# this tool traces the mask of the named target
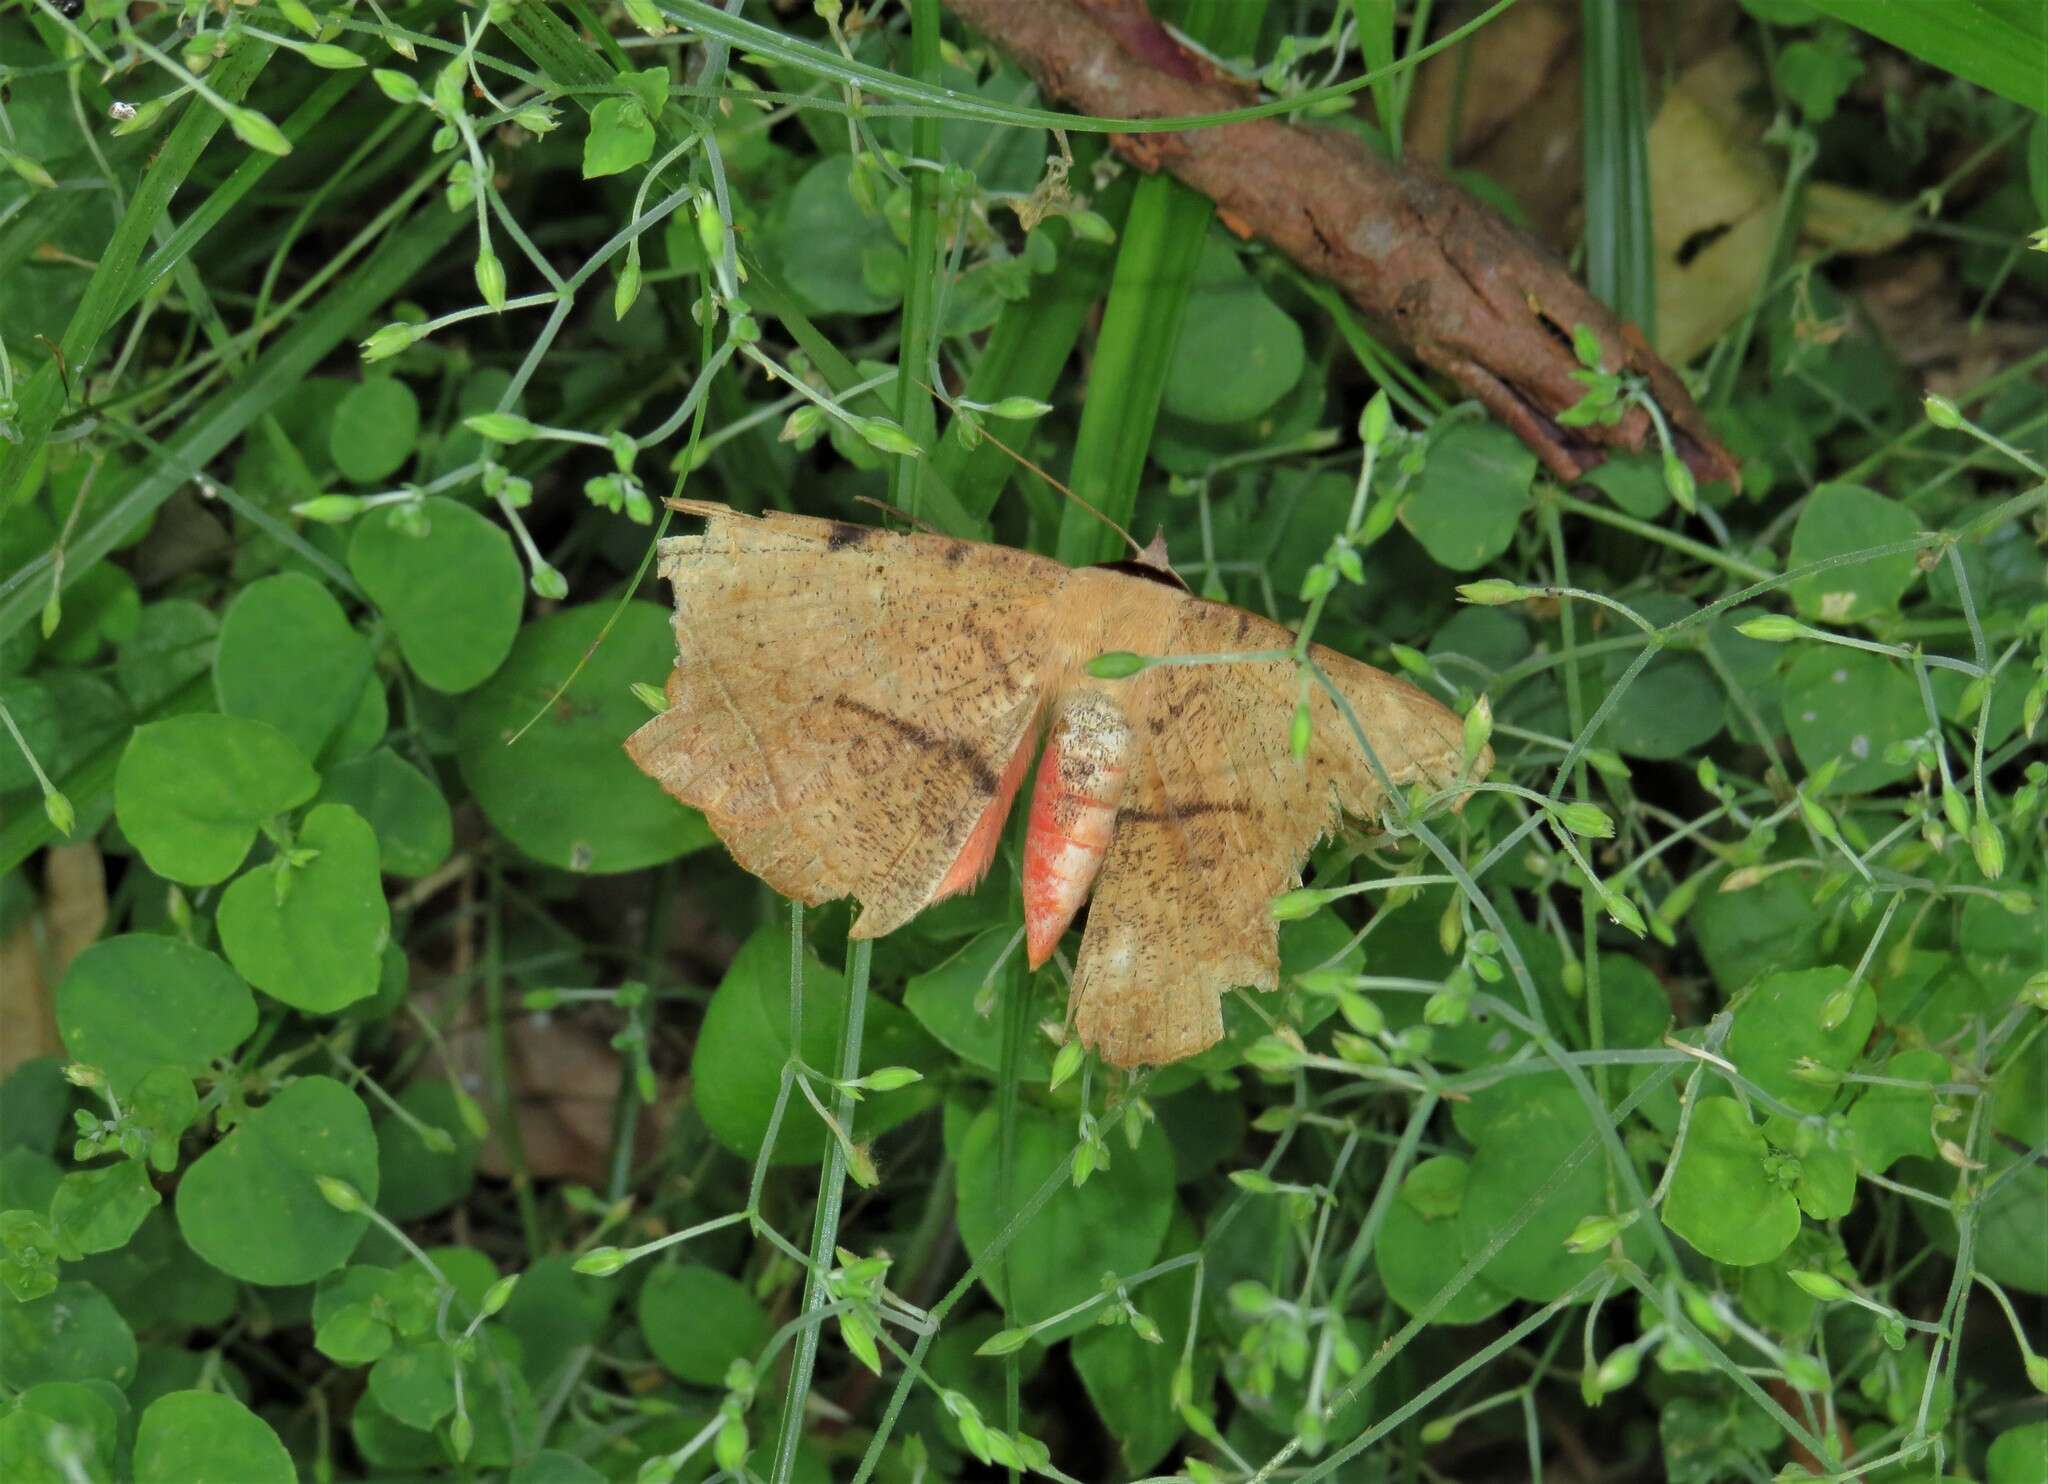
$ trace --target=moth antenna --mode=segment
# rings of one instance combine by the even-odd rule
[[[855,497],[855,503],[868,505],[900,520],[906,524],[926,534],[945,537],[948,533],[884,500],[871,496],[861,495]]]
[[[1075,503],[1118,534],[1130,548],[1133,560],[1145,561],[1145,550],[1125,528],[1048,472],[994,435],[983,425],[980,431],[981,435],[1020,465],[1034,473],[1066,498]],[[919,382],[925,389],[952,407],[952,400],[926,383]]]

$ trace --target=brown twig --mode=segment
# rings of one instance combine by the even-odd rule
[[[1422,361],[1461,386],[1522,438],[1560,480],[1575,481],[1614,449],[1640,450],[1654,440],[1650,416],[1634,406],[1613,426],[1563,428],[1556,418],[1583,397],[1570,336],[1585,325],[1602,343],[1604,369],[1642,376],[1668,423],[1677,449],[1700,481],[1738,479],[1736,462],[1709,430],[1682,384],[1640,336],[1574,280],[1547,251],[1478,201],[1424,165],[1384,160],[1344,130],[1266,119],[1177,132],[1111,136],[1112,147],[1143,170],[1164,169],[1216,202],[1221,220],[1239,235],[1264,239],[1306,270],[1329,281]],[[1125,118],[1161,118],[1227,111],[1254,101],[1251,91],[1181,43],[1136,0],[944,0],[960,17],[1015,58],[1050,95],[1088,113]]]

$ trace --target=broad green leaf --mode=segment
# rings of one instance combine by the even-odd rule
[[[1136,1307],[1157,1329],[1157,1341],[1142,1339],[1129,1324],[1093,1326],[1075,1336],[1069,1354],[1097,1412],[1118,1443],[1124,1477],[1135,1479],[1147,1475],[1185,1431],[1186,1424],[1173,1405],[1174,1376],[1182,1360],[1194,1295],[1195,1268],[1192,1264],[1156,1278],[1131,1293]],[[1192,1220],[1177,1202],[1160,1257],[1198,1252],[1201,1242]],[[1194,1398],[1198,1405],[1212,1384],[1213,1353],[1198,1345]]]
[[[1240,263],[1235,249],[1212,234],[1190,291],[1162,392],[1162,411],[1200,424],[1230,424],[1256,417],[1277,403],[1301,377],[1305,359],[1303,336],[1297,323],[1276,305]]]
[[[1600,735],[1602,743],[1632,757],[1667,759],[1691,757],[1722,730],[1726,710],[1724,692],[1705,661],[1696,654],[1666,651],[1651,659],[1620,695]],[[1630,595],[1631,604],[1646,620],[1663,626],[1695,612],[1694,605],[1674,595],[1654,592]],[[1637,654],[1617,651],[1601,657],[1600,694],[1616,686]]]
[[[408,385],[392,376],[371,376],[350,389],[337,403],[329,436],[329,450],[336,469],[347,480],[358,485],[376,485],[386,482],[411,459],[418,436],[420,421],[419,403]]]
[[[138,710],[154,706],[212,667],[219,622],[213,611],[190,599],[177,598],[151,604],[142,610],[135,635],[119,646],[115,663],[115,677],[123,696]]]
[[[614,97],[602,99],[591,112],[583,156],[582,176],[589,179],[621,173],[645,163],[652,155],[656,132],[638,100]]]
[[[466,692],[485,681],[512,648],[525,598],[525,575],[509,536],[500,526],[469,507],[445,498],[428,498],[404,520],[396,508],[379,507],[357,520],[349,549],[350,570],[390,624],[409,668],[429,688],[450,693]]]
[[[376,991],[382,971],[382,956],[390,930],[390,913],[381,885],[376,836],[362,818],[344,804],[322,804],[310,811],[297,838],[298,849],[316,853],[304,865],[288,866],[282,857],[235,880],[222,895],[217,921],[223,947],[232,963],[254,987],[299,1010],[319,1014],[333,1012]]]
[[[176,1193],[176,1216],[187,1243],[208,1263],[245,1282],[268,1285],[306,1284],[344,1264],[370,1223],[367,1214],[340,1212],[322,1194],[315,1179],[328,1176],[351,1185],[366,1202],[374,1202],[378,1189],[377,1145],[367,1111],[356,1094],[332,1079],[312,1075],[287,1085],[266,1104],[254,1110],[188,1169]]]
[[[2048,1475],[2048,1421],[2033,1421],[2002,1431],[1991,1443],[1986,1456],[1985,1484],[2037,1484]]]
[[[1536,472],[1536,457],[1511,431],[1490,422],[1468,421],[1457,423],[1430,444],[1424,468],[1413,493],[1401,504],[1400,519],[1438,565],[1462,572],[1479,569],[1506,550],[1524,513],[1531,507],[1530,488]]]
[[[581,1346],[594,1344],[603,1332],[612,1310],[624,1297],[617,1281],[575,1274],[570,1254],[555,1252],[525,1267],[510,1301],[495,1320],[520,1342],[529,1380],[544,1394],[568,1357]]]
[[[73,1091],[62,1075],[62,1061],[57,1056],[41,1056],[20,1063],[0,1081],[0,1152],[19,1147],[46,1155],[55,1149],[59,1129],[66,1125]]]
[[[238,1484],[294,1484],[298,1476],[288,1451],[269,1425],[235,1398],[210,1391],[179,1391],[159,1398],[144,1411],[137,1428],[134,1456],[134,1484],[189,1484],[202,1480]]]
[[[770,925],[757,931],[737,953],[705,1011],[690,1066],[696,1110],[719,1143],[748,1160],[758,1155],[789,1052],[790,949],[787,928]],[[833,1067],[848,993],[843,977],[806,953],[801,994],[803,1059],[812,1067]],[[910,1017],[893,1004],[870,991],[862,1050],[862,1071],[894,1064],[937,1070],[937,1049]],[[937,1095],[929,1081],[866,1096],[856,1107],[853,1137],[865,1140],[930,1107]],[[793,1092],[770,1159],[775,1163],[816,1163],[829,1135],[804,1100]]]
[[[332,766],[324,775],[319,801],[349,806],[371,826],[378,843],[380,869],[385,873],[413,877],[427,876],[444,862],[452,847],[452,819],[449,806],[434,781],[386,747]]]
[[[1698,1099],[1661,1214],[1666,1225],[1704,1256],[1735,1267],[1766,1263],[1780,1255],[1800,1231],[1800,1210],[1790,1190],[1766,1169],[1770,1151],[1763,1134],[1733,1097],[1709,1096]]]
[[[821,314],[877,314],[893,308],[901,299],[901,250],[883,221],[863,214],[853,198],[850,186],[851,161],[848,155],[834,153],[813,164],[786,195],[770,225],[769,250],[780,263],[784,280],[810,309]],[[863,258],[869,255],[898,263],[897,282],[882,287],[863,269]]]
[[[1421,1161],[1407,1175],[1399,1195],[1389,1204],[1374,1244],[1374,1261],[1388,1296],[1411,1314],[1422,1313],[1468,1260],[1458,1238],[1457,1218],[1469,1179],[1469,1163],[1458,1156],[1444,1155]],[[1432,1324],[1452,1326],[1480,1323],[1511,1302],[1511,1297],[1479,1272],[1434,1313]]]
[[[1706,891],[1698,900],[1688,919],[1713,978],[1724,994],[1731,996],[1772,968],[1803,968],[1819,959],[1820,919],[1800,874],[1787,870],[1737,892]]]
[[[985,991],[993,991],[989,1004],[1002,1005],[1025,985],[1027,971],[1021,943],[1012,927],[1003,926],[986,929],[937,966],[910,978],[903,993],[903,1006],[929,1032],[958,1057],[989,1072],[997,1071],[1001,1053],[1002,1027],[1000,1014],[984,1014],[979,1007]],[[1045,1038],[1035,1032],[1028,1034],[1020,1051],[1018,1074],[1024,1081],[1043,1082],[1050,1078],[1053,1050]],[[1061,1015],[1060,1007],[1051,996],[1039,993],[1035,979],[1031,990],[1043,1013],[1033,1015],[1031,1024]]]
[[[1886,761],[1889,744],[1923,733],[1929,725],[1917,687],[1904,667],[1877,655],[1824,644],[1811,644],[1794,659],[1783,684],[1783,706],[1786,725],[1799,760],[1810,773],[1838,757],[1842,764],[1833,781],[1833,792],[1844,795],[1869,792],[1909,775],[1911,763]]]
[[[701,815],[675,802],[632,764],[620,748],[629,733],[647,720],[647,711],[628,689],[636,681],[659,684],[675,665],[675,640],[665,610],[638,601],[627,605],[609,635],[590,652],[613,607],[608,603],[566,609],[524,626],[507,661],[484,685],[464,698],[458,724],[461,773],[493,825],[530,857],[567,870],[603,874],[642,869],[699,848],[713,838]],[[588,662],[558,701],[550,698],[588,653]],[[510,738],[532,721],[515,745]]]
[[[1948,1081],[1952,1072],[1946,1059],[1931,1050],[1911,1050],[1892,1057],[1885,1066],[1886,1077],[1930,1084],[1928,1090],[1878,1084],[1866,1088],[1848,1110],[1847,1119],[1857,1161],[1863,1169],[1882,1174],[1901,1157],[1934,1158],[1936,1151],[1932,1126],[1934,1099],[1931,1084]]]
[[[369,1374],[369,1388],[379,1405],[396,1420],[414,1428],[428,1429],[455,1410],[455,1360],[448,1344],[438,1339],[428,1339],[398,1347],[377,1360]]]
[[[116,1096],[125,1098],[152,1070],[169,1065],[192,1077],[205,1071],[218,1058],[227,1058],[257,1027],[256,1005],[246,983],[215,954],[176,939],[149,934],[129,934],[100,941],[84,949],[72,963],[56,994],[56,1019],[68,1053],[75,1060],[101,1069]]]
[[[0,1476],[13,1484],[77,1484],[81,1479],[97,1484],[114,1479],[121,1432],[127,1411],[124,1397],[104,1382],[53,1381],[30,1387],[15,1399],[12,1410],[0,1415]]]
[[[88,1282],[66,1281],[44,1296],[28,1302],[0,1302],[0,1384],[15,1390],[53,1381],[107,1381],[123,1387],[134,1375],[138,1348],[130,1327],[106,1296]]]
[[[1822,1112],[1835,1098],[1835,1085],[1800,1077],[1797,1068],[1808,1062],[1825,1073],[1839,1073],[1850,1068],[1866,1042],[1876,1014],[1875,998],[1868,986],[1860,984],[1848,995],[1849,970],[1831,965],[1811,969],[1774,973],[1762,979],[1736,1009],[1724,1052],[1748,1079],[1784,1103],[1803,1112]],[[1822,1025],[1825,1017],[1840,1015],[1832,1029]]]
[[[1575,1092],[1559,1080],[1524,1077],[1480,1092],[1473,1101],[1492,1105],[1478,1118],[1482,1131],[1455,1223],[1461,1263],[1486,1247],[1501,1230],[1519,1218],[1530,1201],[1595,1131],[1588,1112]],[[1493,1288],[1519,1298],[1546,1301],[1561,1295],[1601,1260],[1597,1254],[1575,1254],[1564,1246],[1565,1239],[1584,1217],[1608,1209],[1604,1150],[1596,1145],[1480,1271]]]
[[[575,1455],[552,1449],[545,1449],[515,1465],[509,1477],[508,1484],[606,1484],[605,1476]]]
[[[73,1255],[105,1252],[124,1246],[161,1198],[150,1181],[147,1167],[141,1160],[123,1159],[112,1165],[72,1171],[64,1175],[51,1202],[50,1221],[60,1240]]]
[[[1911,538],[1921,525],[1907,507],[1861,486],[1823,483],[1810,494],[1794,529],[1788,562],[1791,568]],[[1830,625],[1854,624],[1893,614],[1916,574],[1915,553],[1911,550],[1834,567],[1793,580],[1787,588],[1802,617]]]
[[[1069,1175],[1077,1136],[1072,1116],[1021,1104],[1017,1111],[1007,1187],[1001,1182],[998,1117],[995,1108],[984,1109],[967,1131],[958,1154],[957,1222],[968,1253],[984,1265],[980,1281],[1001,1303],[1012,1326],[1044,1320],[1097,1292],[1104,1272],[1130,1273],[1155,1259],[1171,1217],[1173,1181],[1172,1155],[1156,1126],[1148,1123],[1135,1150],[1117,1134],[1109,1139],[1111,1162],[1076,1189]],[[1021,1210],[1049,1178],[1059,1180],[1053,1195],[997,1257],[992,1247],[1011,1215]],[[1084,1316],[1049,1327],[1038,1335],[1047,1344],[1092,1322]]]
[[[263,721],[201,713],[175,717],[138,727],[121,756],[115,779],[115,806],[122,829],[157,875],[195,887],[225,881],[241,865],[262,821],[302,805],[316,793],[320,781],[289,736]]]
[[[451,1085],[437,1078],[420,1078],[408,1084],[397,1100],[403,1109],[422,1124],[445,1133],[455,1146],[443,1152],[429,1148],[410,1124],[393,1115],[378,1123],[380,1183],[379,1210],[394,1220],[408,1223],[439,1212],[468,1196],[474,1180],[479,1143],[463,1122]]]
[[[223,713],[269,723],[290,739],[304,758],[318,761],[364,706],[366,690],[381,691],[368,642],[350,625],[339,604],[322,584],[299,573],[286,571],[245,586],[224,614],[215,661],[215,688]]]
[[[720,1386],[733,1359],[752,1359],[770,1334],[769,1316],[743,1284],[716,1269],[695,1262],[658,1265],[647,1277],[637,1301],[637,1323],[647,1347],[666,1369],[682,1380],[700,1386]]]

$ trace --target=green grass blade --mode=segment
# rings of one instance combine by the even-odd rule
[[[1093,308],[1108,285],[1113,256],[1108,249],[1075,239],[1063,222],[1049,222],[1035,229],[1052,235],[1061,257],[1056,271],[1034,281],[1026,298],[1006,305],[989,335],[964,392],[969,400],[989,402],[1014,394],[1048,401]],[[933,476],[951,487],[965,510],[977,520],[986,521],[1018,466],[1010,453],[986,437],[970,449],[956,424],[940,442],[932,459]],[[1019,452],[1028,434],[1022,425],[995,423],[990,431]]]
[[[2048,7],[2035,0],[1809,0],[1815,9],[1856,27],[1928,63],[2039,112],[2048,112]]]
[[[60,342],[65,364],[75,372],[89,363],[95,349],[118,315],[137,267],[170,202],[226,119],[220,112],[195,100],[186,108],[142,180],[102,254]],[[0,512],[14,505],[68,399],[64,375],[55,359],[45,361],[20,389],[16,440],[0,457]],[[239,47],[209,76],[209,87],[231,102],[239,102],[269,59],[272,48],[252,40]]]
[[[937,426],[931,392],[927,389],[936,327],[937,291],[944,268],[939,243],[939,179],[931,169],[910,171],[911,205],[905,288],[902,308],[894,416],[899,425],[929,451],[936,444]],[[912,45],[914,69],[921,80],[932,81],[939,73],[940,14],[937,0],[912,0]],[[890,501],[915,518],[920,515],[924,488],[930,483],[930,458],[896,458],[889,470]],[[912,153],[919,161],[935,161],[940,155],[940,119],[926,112],[912,120]]]
[[[1584,138],[1586,280],[1589,288],[1650,338],[1655,338],[1655,286],[1647,134],[1640,42],[1635,7],[1606,0],[1582,0],[1584,69]]]

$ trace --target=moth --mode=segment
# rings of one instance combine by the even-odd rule
[[[1151,665],[1123,679],[1094,678],[1087,664],[1105,651],[1177,657],[1285,650],[1293,633],[1251,612],[1192,596],[1169,575],[1126,564],[1080,569],[1013,548],[778,513],[756,518],[713,503],[677,502],[706,529],[660,543],[659,573],[673,585],[679,661],[667,684],[668,708],[626,740],[631,759],[681,802],[699,809],[738,862],[784,895],[811,904],[856,897],[855,938],[877,938],[984,877],[1033,756],[1039,756],[1021,867],[1029,961],[1041,966],[1093,893],[1070,989],[1069,1012],[1080,1039],[1117,1067],[1174,1062],[1221,1039],[1221,994],[1234,987],[1276,988],[1279,958],[1271,898],[1297,885],[1309,850],[1345,816],[1374,820],[1384,786],[1333,700],[1314,687],[1306,756],[1290,747],[1299,692],[1296,667],[1284,660]],[[1350,707],[1391,783],[1438,789],[1485,776],[1490,754],[1464,766],[1461,718],[1406,682],[1319,645],[1309,651]]]

